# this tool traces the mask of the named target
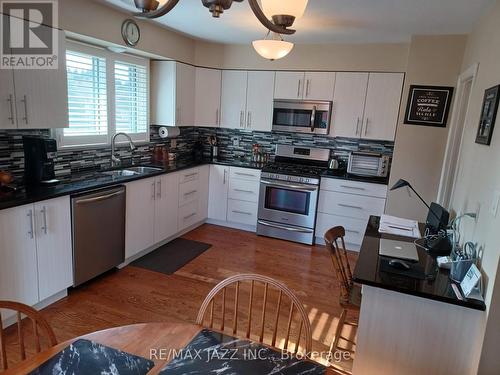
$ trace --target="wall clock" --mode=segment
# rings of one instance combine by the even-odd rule
[[[125,42],[128,46],[135,47],[138,43],[140,39],[140,30],[138,25],[134,20],[130,19],[127,19],[123,22],[122,27],[122,36]]]

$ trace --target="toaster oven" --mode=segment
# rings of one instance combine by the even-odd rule
[[[389,172],[390,157],[381,153],[369,152],[351,152],[349,156],[347,172],[352,175],[372,177],[387,177]]]

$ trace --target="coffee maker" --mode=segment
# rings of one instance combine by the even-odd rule
[[[58,183],[60,180],[55,179],[54,164],[54,160],[57,150],[56,140],[34,136],[23,136],[23,142],[25,166],[25,184],[31,186],[50,185]]]

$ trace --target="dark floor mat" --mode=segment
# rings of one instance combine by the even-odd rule
[[[213,245],[201,242],[179,238],[178,238],[170,242],[134,261],[130,265],[166,274],[172,274],[211,247]]]

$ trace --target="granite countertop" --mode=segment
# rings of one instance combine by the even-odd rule
[[[88,172],[73,174],[62,178],[59,184],[51,186],[35,187],[21,186],[14,192],[0,192],[0,210],[14,207],[63,196],[79,194],[98,189],[164,174],[191,168],[202,165],[213,164],[258,169],[262,169],[264,165],[251,162],[238,160],[201,160],[203,161],[185,160],[180,160],[174,163],[165,164],[150,163],[146,165],[161,168],[160,170],[148,173],[129,176],[112,176],[104,174],[105,170],[93,170]],[[134,165],[123,165],[120,169],[133,166]],[[140,164],[142,167],[146,164]]]
[[[478,310],[484,311],[486,307],[484,302],[472,299],[459,300],[453,291],[449,277],[449,271],[437,267],[436,260],[423,249],[417,246],[419,262],[412,265],[412,271],[422,277],[416,278],[385,266],[389,258],[379,256],[379,244],[381,238],[404,241],[414,241],[406,237],[378,233],[380,217],[372,215],[369,220],[354,272],[353,277],[354,281],[358,283],[403,293]],[[421,223],[421,232],[424,227]]]

